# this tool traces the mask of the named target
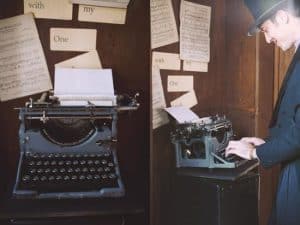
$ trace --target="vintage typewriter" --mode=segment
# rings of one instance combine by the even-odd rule
[[[171,134],[171,140],[175,147],[176,161],[176,167],[194,167],[217,168],[236,168],[246,163],[247,161],[235,155],[231,155],[225,158],[225,149],[229,141],[233,138],[232,123],[224,116],[215,115],[204,119],[194,123],[189,123],[175,124],[174,130]]]
[[[43,95],[40,100],[28,102],[25,107],[19,108],[19,112],[20,126],[19,130],[20,152],[17,174],[13,192],[13,197],[18,198],[30,198],[34,199],[49,198],[77,198],[94,197],[98,198],[107,197],[120,197],[125,195],[125,189],[122,180],[117,158],[117,119],[119,113],[136,110],[139,105],[136,99],[137,95],[131,98],[127,95],[111,96],[111,99],[105,98],[105,106],[100,106],[87,102],[87,104],[76,106],[73,100],[71,105],[61,105],[57,96],[49,95],[48,93]]]

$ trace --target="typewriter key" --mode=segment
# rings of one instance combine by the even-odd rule
[[[97,170],[93,167],[92,166],[89,170],[91,173],[92,171],[92,173],[96,171]]]
[[[80,163],[81,165],[85,165],[86,163],[86,161],[85,160],[81,160]]]
[[[84,167],[82,170],[82,172],[88,172],[88,168]]]
[[[62,176],[58,175],[57,177],[56,175],[56,180],[58,181],[62,180]]]
[[[66,175],[65,177],[64,175],[64,180],[66,181],[70,180],[70,177]]]
[[[50,168],[46,168],[45,171],[45,173],[50,173],[51,171],[51,169]]]
[[[61,173],[65,173],[66,171],[66,169],[65,168],[61,168],[60,171]]]
[[[74,162],[73,160],[73,165],[78,165],[79,163],[76,159]]]
[[[107,160],[104,159],[101,161],[102,165],[106,165],[107,164]]]
[[[54,181],[55,179],[55,177],[54,176],[50,176],[49,179],[49,181]]]
[[[57,167],[56,169],[55,167],[53,170],[52,168],[52,173],[57,173],[58,171]]]
[[[66,166],[67,164],[68,166],[72,164],[73,163],[69,160],[67,160],[66,162]]]
[[[87,175],[86,179],[88,180],[92,180],[93,178],[93,176],[89,174],[90,175]]]
[[[51,163],[49,161],[45,161],[44,164],[44,166],[47,166]]]
[[[101,175],[102,179],[107,179],[109,177],[105,174],[103,174]]]
[[[47,179],[47,177],[46,176],[42,176],[41,179],[41,181],[46,181]]]
[[[100,172],[98,173],[103,172],[103,168],[101,167],[100,166],[97,170],[97,172]]]
[[[74,169],[73,171],[73,168],[68,168],[67,172],[69,173],[73,173]]]
[[[113,173],[111,173],[107,176],[111,179],[115,179],[116,177],[117,176]]]
[[[33,181],[39,181],[39,177],[38,176],[34,176],[33,179]]]
[[[95,179],[97,180],[101,178],[100,177],[99,175],[95,175],[94,178]]]
[[[34,161],[30,161],[29,164],[30,166],[34,166],[35,164],[35,162]]]
[[[42,161],[38,161],[36,164],[37,166],[41,166],[42,165]]]
[[[82,170],[80,168],[76,168],[75,171],[76,172],[78,173]]]
[[[81,180],[85,180],[87,178],[83,175],[80,175],[79,178]]]
[[[111,162],[109,162],[108,165],[110,167],[114,167],[114,164]]]
[[[104,170],[106,172],[110,172],[110,168],[109,167],[105,167]]]
[[[25,175],[22,179],[24,182],[28,182],[30,180],[30,176],[29,175]]]
[[[59,161],[58,164],[59,165],[61,166],[64,165],[64,161]]]
[[[32,175],[33,174],[36,173],[36,169],[34,168],[29,171]]]
[[[77,176],[75,175],[74,175],[70,178],[73,180],[77,180]]]
[[[37,173],[41,174],[42,173],[44,172],[43,169],[39,168],[38,170],[37,168]]]
[[[87,164],[90,165],[94,164],[93,163],[93,161],[92,160],[88,160]]]
[[[95,160],[94,163],[95,165],[99,165],[100,163],[100,161],[99,160]]]
[[[51,161],[51,165],[53,166],[58,164],[57,163],[56,161]]]

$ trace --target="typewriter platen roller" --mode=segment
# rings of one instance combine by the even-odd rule
[[[122,180],[117,158],[117,120],[119,112],[136,110],[139,105],[135,97],[131,97],[123,95],[117,97],[117,105],[101,107],[92,105],[84,106],[61,106],[55,101],[44,95],[42,99],[36,102],[32,101],[27,103],[25,107],[19,109],[20,128],[19,129],[20,155],[16,180],[13,192],[13,197],[18,198],[72,198],[95,197],[117,197],[124,196],[125,190]]]

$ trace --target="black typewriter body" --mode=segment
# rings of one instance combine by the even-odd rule
[[[19,109],[20,128],[19,129],[20,153],[16,180],[13,192],[13,198],[29,198],[33,199],[52,198],[81,198],[90,197],[94,198],[111,197],[120,197],[125,195],[125,189],[122,181],[117,158],[117,132],[116,128],[118,113],[123,110],[132,110],[137,108],[137,106],[118,106],[106,107],[84,106],[74,106],[70,107],[53,104],[31,104]]]
[[[171,135],[171,139],[175,149],[176,163],[176,168],[185,167],[219,168],[236,168],[246,163],[248,161],[234,155],[225,158],[225,149],[233,136],[232,124],[225,116],[210,116],[209,122],[176,124],[174,130]]]

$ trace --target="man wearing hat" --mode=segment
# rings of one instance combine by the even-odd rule
[[[226,149],[226,155],[235,154],[246,159],[258,159],[261,165],[265,167],[270,167],[280,163],[282,167],[276,198],[271,216],[269,220],[269,225],[300,225],[300,48],[298,48],[300,43],[300,9],[299,4],[300,0],[244,0],[246,5],[253,16],[255,21],[249,30],[249,35],[252,35],[259,31],[263,33],[267,43],[274,43],[284,51],[295,46],[296,51],[283,82],[273,114],[269,128],[269,137],[265,140],[254,137],[243,138],[238,141],[231,141]]]

